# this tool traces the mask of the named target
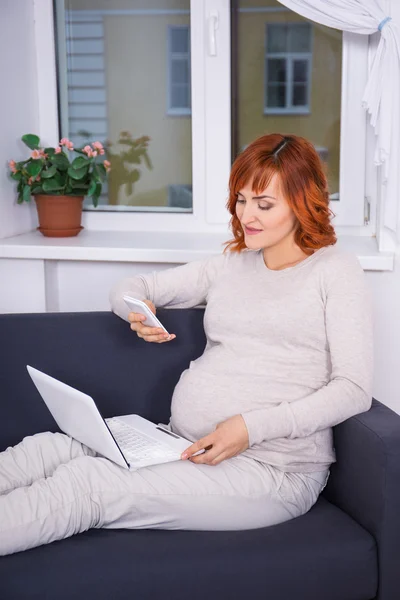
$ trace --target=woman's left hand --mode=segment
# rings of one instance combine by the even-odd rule
[[[226,459],[236,456],[241,453],[249,447],[249,438],[247,428],[243,418],[240,414],[232,417],[223,422],[218,424],[215,431],[199,440],[186,449],[181,456],[182,459],[189,459],[193,462],[199,464],[217,465]],[[193,454],[205,448],[205,452],[194,457]]]

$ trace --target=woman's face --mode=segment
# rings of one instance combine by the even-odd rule
[[[253,191],[250,182],[238,192],[236,207],[236,214],[242,226],[244,233],[244,240],[247,247],[254,250],[268,248],[275,246],[290,236],[294,236],[297,220],[292,210],[280,191],[278,175],[274,175],[267,188],[258,194]]]

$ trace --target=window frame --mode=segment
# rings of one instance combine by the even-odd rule
[[[343,31],[341,108],[340,131],[340,153],[339,200],[331,202],[331,207],[336,216],[333,222],[336,229],[340,226],[353,235],[371,235],[371,229],[366,227],[365,220],[366,179],[367,139],[367,115],[362,106],[362,101],[368,77],[368,57],[369,37]],[[351,168],[346,167],[351,164]]]
[[[294,52],[290,51],[284,52],[268,52],[268,29],[275,27],[280,27],[285,26],[289,31],[291,27],[298,26],[298,22],[275,22],[265,24],[265,44],[264,67],[264,115],[307,115],[311,114],[311,88],[312,72],[313,50],[313,26],[310,22],[303,25],[308,25],[309,34],[310,52]],[[286,64],[285,97],[285,107],[268,107],[268,89],[269,85],[268,74],[268,62],[273,59],[284,59]],[[303,60],[307,61],[307,70],[306,93],[307,101],[305,106],[295,106],[290,100],[293,96],[293,87],[294,83],[293,74],[293,64],[295,60]]]
[[[211,232],[228,231],[229,216],[225,208],[228,181],[231,164],[231,109],[230,0],[191,0],[190,8],[191,28],[192,149],[193,213],[127,212],[84,211],[83,224],[89,230],[118,231],[189,231]],[[366,194],[366,115],[361,103],[367,79],[369,37],[343,32],[341,133],[340,152],[340,200],[331,203],[336,216],[334,225],[339,235],[343,234],[367,236],[374,235],[376,197],[372,198],[372,220],[367,227],[364,223],[364,198]],[[40,126],[39,132],[45,144],[54,144],[59,139],[57,103],[58,99],[55,60],[56,53],[53,32],[54,18],[52,0],[34,0],[35,12],[35,35],[38,42],[38,75]],[[214,18],[218,15],[217,44],[217,55],[210,54],[210,18]],[[47,64],[42,60],[42,56],[47,56]],[[268,12],[268,8],[259,12]]]
[[[190,40],[190,25],[168,25],[167,40],[167,115],[172,116],[191,116],[192,112],[191,107],[191,63]],[[172,81],[172,68],[173,60],[186,60],[188,64],[188,83],[187,83],[189,103],[189,107],[177,107],[172,105],[172,86],[174,85]],[[177,53],[172,51],[172,40],[173,32],[183,29],[188,30],[188,39],[189,41],[188,52],[184,53]]]

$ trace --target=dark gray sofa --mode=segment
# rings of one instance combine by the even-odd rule
[[[304,516],[280,525],[252,531],[225,532],[93,530],[66,540],[20,553],[0,558],[0,600],[218,600],[230,599],[276,600],[399,600],[400,593],[400,416],[375,400],[370,411],[351,419],[333,429],[338,462],[332,468],[328,485],[315,506]],[[0,315],[1,358],[0,367],[1,411],[0,415],[0,450],[15,444],[27,434],[58,429],[26,372],[25,364],[30,364],[93,396],[105,417],[136,412],[154,421],[166,422],[169,417],[171,394],[181,373],[204,349],[203,310],[159,310],[160,318],[178,338],[170,344],[146,344],[130,331],[126,323],[109,313],[22,315]]]

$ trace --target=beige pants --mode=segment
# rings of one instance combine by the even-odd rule
[[[327,480],[329,471],[306,474],[286,473],[254,460],[240,456],[227,460],[216,466],[197,465],[188,461],[181,461],[142,468],[135,471],[126,470],[99,456],[85,446],[63,434],[42,433],[26,438],[17,446],[0,453],[0,555],[6,555],[65,538],[92,528],[144,528],[210,530],[234,530],[258,528],[283,522],[306,513],[316,501]]]

